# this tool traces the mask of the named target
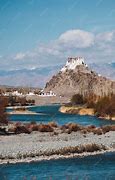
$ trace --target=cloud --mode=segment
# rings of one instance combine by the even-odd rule
[[[60,44],[61,44],[68,47],[68,46],[72,48],[72,47],[75,48],[85,48],[89,47],[94,44],[94,35],[92,33],[81,30],[71,30],[67,31],[61,35],[60,36],[58,40]]]
[[[14,57],[15,60],[20,60],[25,58],[26,56],[26,54],[22,53],[17,53]]]
[[[24,52],[20,52],[14,55],[0,58],[4,60],[5,61],[1,61],[1,64],[0,69],[7,69],[5,68],[14,69],[25,69],[23,68],[30,69],[34,66],[35,68],[40,67],[44,67],[56,65],[63,64],[65,63],[68,56],[84,56],[86,60],[87,64],[89,62],[110,62],[115,61],[115,54],[114,56],[115,48],[115,31],[108,32],[104,32],[96,34],[91,32],[86,31],[77,29],[72,29],[74,30],[69,30],[61,34],[58,38],[47,43],[40,44],[34,49],[30,51]]]
[[[115,32],[113,31],[111,32],[107,32],[101,33],[96,36],[96,40],[101,43],[102,41],[105,42],[112,42],[113,40],[114,39],[115,41],[114,37],[115,39]]]

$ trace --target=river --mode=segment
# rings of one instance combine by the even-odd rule
[[[114,180],[115,178],[115,153],[105,153],[107,154],[86,157],[82,158],[69,159],[59,160],[54,160],[37,162],[29,163],[2,165],[0,165],[0,180],[87,180]],[[55,121],[60,125],[70,122],[73,122],[84,125],[88,125],[93,124],[97,126],[105,125],[110,124],[115,124],[115,122],[112,121],[102,120],[92,116],[85,116],[65,114],[60,113],[58,110],[60,106],[58,105],[50,105],[48,106],[41,106],[29,108],[32,112],[33,111],[40,113],[41,114],[35,115],[12,115],[11,114],[10,119],[14,121],[24,121],[22,122],[36,121],[40,123],[46,123],[50,121]]]
[[[33,163],[14,164],[4,165],[0,165],[0,179],[3,180],[114,180],[115,178],[115,153],[105,153],[107,154],[92,156],[81,158],[70,159],[60,160],[56,160],[44,161]]]
[[[58,111],[60,106],[58,105],[49,105],[47,106],[41,106],[33,107],[29,108],[29,110],[34,111],[41,114],[35,115],[10,115],[10,119],[14,121],[21,121],[26,122],[31,121],[35,121],[39,123],[48,123],[50,121],[55,121],[60,125],[71,122],[77,123],[83,125],[88,125],[93,124],[97,126],[100,126],[110,124],[115,124],[115,121],[111,121],[105,120],[100,119],[94,116],[83,116],[77,115],[65,114],[61,113]]]

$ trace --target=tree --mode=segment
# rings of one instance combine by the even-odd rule
[[[0,99],[0,125],[4,124],[8,124],[8,117],[6,111],[6,107],[8,102],[7,99],[1,96]]]
[[[86,103],[84,101],[84,100],[83,96],[79,94],[76,94],[72,96],[71,101],[72,105],[78,105]]]
[[[115,95],[110,95],[112,96],[107,96],[100,98],[100,100],[96,103],[95,108],[95,112],[98,116],[102,116],[109,115],[110,117],[115,116]]]

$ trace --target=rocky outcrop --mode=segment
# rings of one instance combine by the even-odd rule
[[[69,64],[69,68],[67,67],[64,66],[64,72],[62,67],[62,69],[57,75],[53,76],[49,82],[48,81],[44,90],[46,92],[50,91],[50,90],[57,94],[57,95],[66,97],[70,97],[74,94],[78,94],[87,95],[91,93],[93,93],[99,96],[102,96],[107,95],[113,93],[115,94],[115,81],[112,81],[106,78],[99,75],[93,71],[89,69],[87,65],[83,62],[83,63],[77,65],[73,68],[70,68],[71,67]],[[73,62],[68,62],[71,63],[75,63]]]

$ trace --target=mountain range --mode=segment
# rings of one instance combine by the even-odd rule
[[[34,69],[30,69],[12,70],[0,70],[0,85],[20,86],[26,86],[31,87],[29,86],[36,87],[44,87],[47,81],[49,81],[51,77],[55,74],[57,74],[59,70],[60,70],[63,65],[62,63],[61,65],[57,65],[53,66],[40,68],[38,67]],[[90,63],[88,64],[89,68],[90,68],[96,72],[113,80],[115,80],[115,62],[111,63]]]

